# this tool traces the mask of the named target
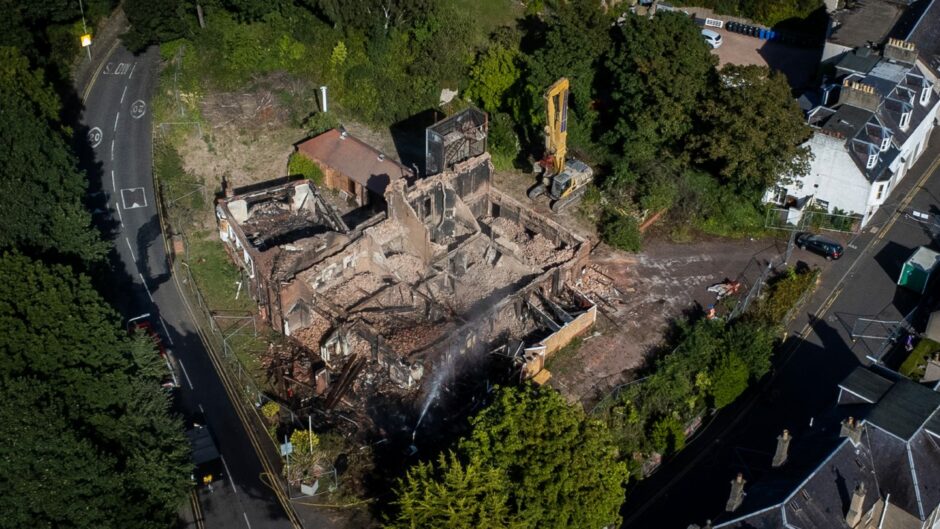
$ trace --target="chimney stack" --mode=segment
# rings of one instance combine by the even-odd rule
[[[915,64],[917,57],[917,51],[914,44],[900,39],[893,38],[889,38],[883,49],[882,55],[886,59],[893,60],[910,64]]]
[[[726,512],[732,512],[739,508],[743,501],[745,495],[744,488],[746,481],[741,473],[738,473],[735,479],[731,481],[731,492],[726,507]]]
[[[845,519],[847,525],[851,528],[857,527],[861,520],[863,512],[866,493],[864,482],[859,482],[854,490],[850,505],[850,507]]]
[[[843,422],[840,431],[840,437],[848,437],[854,446],[858,446],[861,441],[862,425],[850,416]]]
[[[866,84],[848,79],[846,79],[840,92],[839,103],[857,107],[872,111],[877,111],[881,98],[879,94],[875,92],[874,87]]]
[[[777,437],[777,445],[775,454],[773,458],[772,465],[773,468],[777,468],[783,465],[787,461],[789,444],[792,438],[787,429],[784,429],[781,435]]]

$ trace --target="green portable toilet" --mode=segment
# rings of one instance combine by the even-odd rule
[[[924,293],[932,273],[936,267],[940,257],[940,253],[925,247],[921,246],[907,260],[903,265],[897,284],[904,287],[922,294]]]

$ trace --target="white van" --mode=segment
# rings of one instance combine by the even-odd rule
[[[722,44],[722,36],[715,31],[708,29],[702,29],[701,34],[708,45],[712,48],[719,48]]]

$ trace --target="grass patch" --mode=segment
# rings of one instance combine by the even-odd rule
[[[571,369],[576,360],[575,356],[583,343],[583,338],[577,337],[571,341],[571,342],[548,358],[545,365],[546,369],[553,373],[558,373],[565,372]]]
[[[902,364],[899,370],[901,374],[917,381],[924,375],[924,367],[928,358],[936,352],[940,351],[940,343],[927,338],[922,338]]]
[[[242,279],[240,271],[231,261],[219,241],[211,239],[206,232],[196,233],[189,239],[188,256],[188,264],[199,289],[211,310],[245,311],[246,313],[254,310],[255,304],[246,290],[247,286],[243,284],[241,291],[236,300],[237,283]]]

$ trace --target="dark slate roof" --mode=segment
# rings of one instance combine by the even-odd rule
[[[911,456],[917,479],[922,501],[927,510],[940,503],[940,474],[937,467],[940,460],[940,440],[932,435],[922,431],[911,441]]]
[[[838,11],[832,17],[836,25],[828,40],[832,42],[852,48],[865,45],[869,42],[880,44],[890,35],[895,25],[899,21],[907,6],[893,0],[859,0],[854,2],[855,7]]]
[[[892,382],[864,367],[860,366],[854,369],[838,386],[842,389],[850,392],[863,398],[871,403],[878,402],[892,386]]]
[[[921,61],[936,74],[940,76],[940,1],[934,0],[906,38],[910,42],[914,43],[917,48]]]
[[[940,406],[940,394],[907,379],[903,379],[896,382],[887,393],[883,396],[867,418],[868,422],[908,442]]]
[[[879,486],[883,494],[891,493],[891,503],[916,516],[920,516],[913,478],[910,469],[907,445],[879,428],[867,426],[864,441],[868,443],[871,453],[875,455],[874,464]]]
[[[865,124],[875,112],[849,105],[839,105],[836,109],[835,114],[831,115],[820,125],[824,130],[835,133],[840,137],[849,138],[853,137]]]
[[[932,417],[929,419],[925,425],[925,429],[940,438],[940,411],[934,413]]]
[[[835,65],[837,69],[855,73],[866,74],[878,63],[881,57],[876,51],[869,47],[865,46],[861,46],[845,54],[837,61]]]

